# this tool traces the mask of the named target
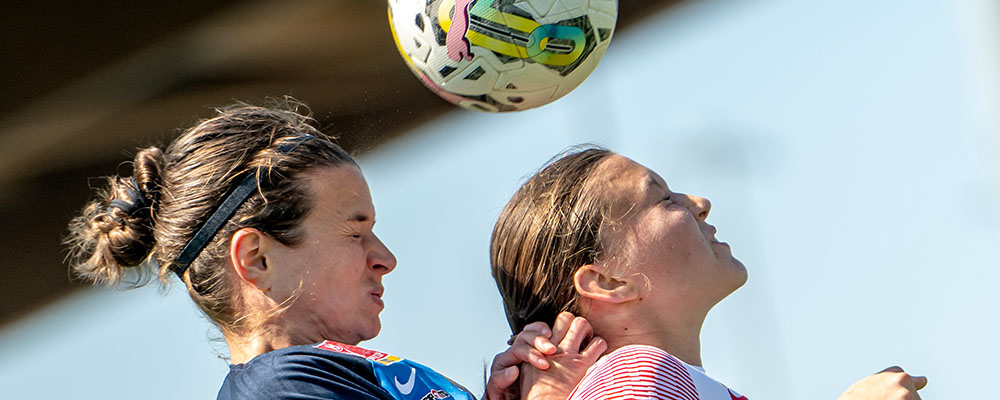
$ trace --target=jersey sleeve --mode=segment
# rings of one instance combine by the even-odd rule
[[[657,399],[684,400],[700,400],[693,380],[685,365],[669,353],[657,348],[646,346],[627,346],[608,355],[591,369],[570,396],[571,400]]]
[[[230,374],[220,390],[218,400],[316,400],[343,399],[384,400],[391,397],[375,383],[369,366],[359,363],[346,363],[339,360],[307,354],[296,355],[265,360],[237,374]]]

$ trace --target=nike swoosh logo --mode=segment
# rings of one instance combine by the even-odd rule
[[[408,380],[405,384],[398,381],[398,377],[394,377],[394,382],[397,389],[403,395],[409,395],[412,391],[414,387],[415,381],[415,368],[411,368],[411,372]]]

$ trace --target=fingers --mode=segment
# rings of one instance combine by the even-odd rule
[[[549,369],[549,364],[544,355],[531,345],[523,342],[517,342],[511,347],[496,356],[491,367],[491,372],[496,371],[510,367],[515,367],[524,361],[541,370]]]
[[[516,357],[521,360],[530,364],[536,368],[543,370],[548,369],[550,365],[543,354],[536,349],[525,346],[519,346],[514,348]]]
[[[921,396],[916,392],[927,385],[927,378],[922,376],[911,376],[898,366],[893,366],[860,380],[849,387],[840,398],[840,400],[898,399],[919,400]]]
[[[525,328],[521,331],[523,332],[527,331],[536,332],[547,337],[551,336],[551,331],[548,326],[548,325],[543,322],[537,321],[539,322],[534,322],[525,326]]]
[[[559,342],[558,347],[562,352],[578,352],[582,345],[582,343],[592,335],[592,328],[590,324],[586,319],[579,317],[574,317],[571,321],[565,337]]]
[[[491,373],[486,385],[486,399],[502,399],[506,390],[517,381],[519,370],[517,366],[511,366]]]
[[[905,372],[901,367],[897,366],[891,366],[879,372],[879,373],[886,372]]]
[[[608,348],[607,342],[599,337],[594,337],[588,344],[586,348],[580,353],[588,364],[594,364],[597,360]]]
[[[896,377],[894,377],[898,384],[914,394],[919,390],[926,386],[927,381],[926,377],[922,377],[912,376],[904,372],[898,373]]]
[[[491,375],[496,373],[501,370],[514,366],[516,366],[522,361],[517,358],[513,353],[512,348],[508,348],[507,350],[503,352],[496,355],[491,365],[490,371]]]
[[[547,324],[543,322],[535,322],[525,326],[522,331],[515,335],[511,336],[507,343],[508,345],[512,345],[519,337],[527,332],[533,332],[538,335],[546,337],[550,337],[552,333]]]
[[[512,339],[510,348],[496,357],[491,368],[491,372],[518,365],[522,362],[526,362],[540,370],[547,370],[550,366],[550,362],[546,359],[545,355],[554,355],[560,351],[565,352],[577,353],[593,334],[593,328],[587,320],[564,311],[558,315],[551,330],[542,322],[536,322],[528,325]],[[606,343],[597,343],[604,346],[597,354],[601,354],[606,348]],[[595,344],[590,343],[588,349]]]
[[[537,336],[533,338],[532,343],[533,348],[544,354],[550,355],[557,353],[557,346],[552,343],[547,337],[541,336]]]
[[[906,373],[904,369],[898,366],[891,366],[879,372],[879,374],[884,373],[900,374],[901,375],[897,378],[900,385],[908,388],[912,386],[914,391],[924,388],[928,384],[928,379],[924,376],[914,376]]]
[[[916,392],[924,388],[928,384],[928,379],[924,376],[914,376],[906,373],[904,369],[898,366],[892,366],[880,372],[879,374],[887,373],[894,376],[891,379],[893,383],[902,387],[911,392],[916,399],[920,399],[920,396]]]
[[[528,325],[510,341],[511,347],[496,356],[490,372],[518,365],[522,362],[527,362],[539,369],[547,369],[550,365],[545,359],[544,354],[554,354],[557,350],[556,346],[547,338],[553,333],[544,322],[536,322]]]
[[[516,381],[519,374],[519,368],[515,366],[511,366],[499,371],[495,374],[491,374],[490,378],[488,382],[492,382],[497,389],[503,390],[512,385]]]
[[[553,323],[551,341],[554,343],[561,343],[563,339],[566,335],[575,317],[572,313],[566,312],[561,312]]]
[[[511,344],[512,347],[525,346],[532,347],[544,354],[554,354],[558,348],[550,341],[549,337],[551,333],[546,324],[540,322],[536,322],[525,327],[525,329],[514,338]]]

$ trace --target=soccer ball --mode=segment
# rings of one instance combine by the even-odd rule
[[[616,25],[618,0],[388,0],[389,21],[397,47],[409,67],[425,85],[448,101],[468,109],[490,112],[518,111],[533,108],[552,102],[577,87],[596,67],[607,48]]]

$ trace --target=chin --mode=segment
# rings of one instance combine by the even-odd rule
[[[730,256],[729,260],[725,264],[722,269],[722,276],[719,281],[724,282],[725,288],[725,297],[734,292],[744,285],[748,279],[748,272],[745,266],[738,259]]]
[[[732,288],[730,293],[734,292],[744,285],[748,280],[748,272],[744,265],[738,260],[733,259],[734,269],[734,280]]]
[[[362,341],[365,341],[373,339],[380,333],[381,327],[380,321],[376,320],[372,327],[364,332],[363,336]]]

